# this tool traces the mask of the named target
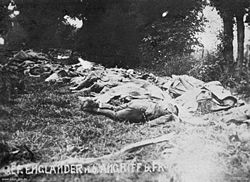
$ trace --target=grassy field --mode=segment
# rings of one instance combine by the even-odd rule
[[[141,163],[145,164],[157,161],[168,167],[165,171],[156,172],[123,173],[87,175],[36,175],[24,176],[29,181],[132,181],[181,181],[193,182],[198,181],[250,181],[250,164],[249,160],[250,142],[238,140],[236,132],[249,131],[249,126],[246,125],[226,124],[219,119],[223,112],[205,116],[209,122],[205,125],[192,125],[187,123],[177,122],[169,122],[158,126],[152,127],[145,123],[132,124],[132,123],[114,121],[104,116],[93,115],[82,111],[80,103],[77,98],[82,93],[74,93],[70,92],[69,87],[66,83],[56,84],[45,83],[43,78],[26,78],[26,94],[17,96],[12,104],[1,106],[4,112],[0,118],[0,134],[3,140],[7,142],[9,146],[26,146],[34,155],[33,159],[23,157],[18,163],[23,164],[33,162],[48,162],[64,160],[71,157],[86,158],[93,158],[98,157],[116,152],[128,144],[163,135],[169,133],[175,134],[171,141],[148,146],[132,152],[119,156],[114,159],[106,160],[105,162],[116,162]]]

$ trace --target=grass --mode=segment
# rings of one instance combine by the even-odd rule
[[[95,116],[85,112],[81,111],[79,102],[77,98],[81,93],[71,93],[68,88],[67,84],[45,84],[42,78],[26,78],[27,94],[21,95],[15,99],[15,103],[4,107],[9,109],[9,114],[7,118],[1,118],[0,125],[1,132],[3,132],[7,142],[10,146],[25,145],[36,155],[35,161],[42,162],[58,161],[70,157],[97,157],[111,153],[120,149],[125,145],[163,134],[168,132],[168,130],[159,130],[156,128],[148,128],[141,124],[136,124],[114,121],[104,116]],[[19,163],[25,163],[28,161],[19,161]],[[128,158],[133,158],[133,156],[128,156]]]
[[[117,161],[139,162],[146,163],[154,161],[160,161],[169,166],[168,170],[164,173],[151,173],[107,174],[76,176],[70,175],[30,176],[28,181],[70,181],[78,179],[85,181],[182,181],[189,178],[187,171],[192,171],[196,166],[201,168],[195,173],[204,176],[202,168],[209,172],[214,174],[214,179],[218,178],[221,181],[241,181],[250,179],[250,164],[249,159],[250,143],[236,140],[230,140],[230,137],[234,135],[235,131],[241,132],[243,125],[228,125],[220,121],[218,117],[224,113],[211,114],[206,117],[210,119],[210,124],[206,126],[193,126],[188,124],[171,122],[155,127],[151,127],[146,124],[136,124],[114,121],[104,116],[94,115],[84,112],[80,109],[80,104],[77,98],[82,93],[73,93],[69,91],[67,83],[55,84],[44,83],[44,78],[26,78],[27,93],[16,97],[14,104],[2,106],[9,113],[4,117],[0,117],[0,135],[10,146],[25,145],[34,153],[35,157],[34,162],[47,162],[56,161],[73,157],[79,157],[83,158],[92,157],[98,157],[112,153],[120,149],[127,144],[159,136],[172,132],[176,132],[176,137],[170,142],[173,146],[169,148],[169,144],[165,142],[155,145],[148,146],[129,154],[120,157]],[[18,161],[20,163],[26,163],[31,161],[27,159]],[[244,126],[247,131],[249,126]]]

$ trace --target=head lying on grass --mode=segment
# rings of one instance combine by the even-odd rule
[[[80,97],[79,99],[82,101],[82,108],[85,112],[86,111],[107,116],[113,119],[120,120],[122,121],[125,120],[132,122],[143,122],[152,120],[162,116],[168,116],[173,114],[176,115],[178,114],[178,109],[170,103],[164,100],[160,100],[140,99],[135,99],[130,101],[130,102],[117,106],[111,105],[112,104],[107,104],[99,103],[93,99],[89,98]]]

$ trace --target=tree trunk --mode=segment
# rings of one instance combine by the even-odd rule
[[[245,29],[243,20],[244,14],[245,13],[241,12],[236,14],[237,28],[237,42],[238,46],[237,53],[237,68],[239,72],[241,72],[243,67],[244,57],[244,43],[245,33]]]
[[[234,61],[233,52],[233,17],[233,13],[229,11],[224,11],[222,14],[223,23],[224,27],[223,48],[224,47],[223,51],[223,55],[226,63],[225,64],[225,69],[229,71],[228,69],[232,66]]]

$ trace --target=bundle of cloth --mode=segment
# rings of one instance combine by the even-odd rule
[[[14,65],[20,68],[20,66],[23,70],[25,75],[27,75],[33,77],[39,77],[42,75],[46,75],[50,74],[51,70],[51,65],[50,67],[48,56],[42,53],[39,53],[32,51],[34,50],[29,50],[25,51],[22,50],[13,56],[13,57],[9,62],[8,64],[10,65]]]
[[[135,81],[131,82],[128,82],[118,86],[110,88],[109,90],[102,94],[97,95],[94,97],[79,97],[82,103],[82,109],[90,112],[105,115],[113,119],[122,120],[127,120],[133,122],[143,122],[150,121],[156,119],[160,117],[168,120],[174,118],[175,115],[178,115],[178,108],[174,106],[171,102],[171,98],[158,87],[153,85],[148,82],[143,80],[139,80]]]
[[[73,61],[66,65],[64,60],[55,64],[50,56],[42,53],[38,53],[31,50],[21,51],[14,55],[6,65],[1,66],[1,70],[8,68],[13,70],[18,71],[30,76],[35,77],[45,76],[45,82],[71,82],[71,92],[78,92],[83,93],[84,97],[80,97],[83,110],[95,113],[103,114],[115,119],[122,120],[127,120],[135,122],[152,120],[167,115],[179,115],[183,120],[198,113],[203,114],[224,110],[228,110],[241,104],[237,98],[232,95],[230,91],[224,88],[220,82],[216,81],[206,83],[191,76],[185,75],[172,75],[172,77],[158,77],[150,73],[143,74],[132,69],[113,68],[109,68],[87,61],[75,56]],[[66,56],[60,55],[55,56],[57,60],[72,59],[73,52],[66,52]]]
[[[24,79],[25,75],[33,76],[36,77],[37,75],[44,74],[49,72],[49,68],[46,66],[47,62],[48,61],[46,56],[45,55],[41,53],[37,53],[31,50],[27,50],[29,51],[21,51],[17,53],[13,56],[9,58],[5,57],[7,58],[0,64],[0,102],[3,103],[8,103],[14,95],[18,94],[25,93],[25,86]]]
[[[102,68],[104,69],[99,68],[92,70],[85,76],[73,78],[70,82],[74,85],[70,88],[74,92],[79,92],[84,93],[85,97],[78,97],[82,103],[82,109],[92,113],[105,115],[113,119],[120,120],[127,120],[133,122],[143,122],[156,119],[163,116],[167,118],[172,118],[172,115],[177,115],[178,110],[171,102],[172,99],[168,93],[163,91],[161,88],[152,83],[154,79],[153,75],[142,74],[130,69],[129,70],[118,68]]]
[[[200,107],[204,106],[206,110],[205,112],[211,112],[223,110],[227,110],[237,105],[238,103],[238,99],[232,95],[230,91],[224,88],[219,81],[214,81],[206,83],[193,77],[185,75],[178,76],[174,76],[169,88],[169,93],[175,101],[178,106],[184,108],[190,112],[194,112],[201,108]]]
[[[230,91],[224,88],[220,82],[216,81],[206,83],[193,77],[186,75],[173,75],[172,78],[162,79],[162,77],[156,77],[152,75],[148,76],[136,73],[132,70],[127,70],[114,68],[112,69],[94,70],[84,77],[71,80],[74,85],[71,89],[76,92],[84,92],[88,97],[79,97],[82,104],[82,109],[92,113],[105,115],[113,119],[122,120],[128,120],[133,122],[154,120],[161,117],[170,118],[176,117],[177,115],[183,120],[187,120],[194,119],[194,117],[197,113],[204,114],[220,111],[226,111],[232,108],[240,105],[238,99],[232,95]]]
[[[228,122],[232,121],[240,123],[245,122],[249,123],[250,115],[250,105],[242,100],[239,99],[235,96],[218,81],[213,81],[205,83],[204,82],[189,76],[185,75],[178,76],[173,76],[173,80],[169,83],[169,87],[168,91],[174,100],[175,105],[179,108],[179,117],[186,121],[195,123],[200,123],[204,122],[201,117],[195,117],[198,116],[214,112],[221,112],[222,117],[220,119],[221,121]]]

